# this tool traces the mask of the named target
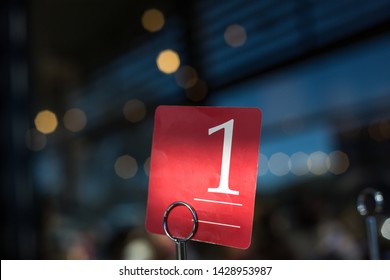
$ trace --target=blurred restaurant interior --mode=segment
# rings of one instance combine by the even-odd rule
[[[356,205],[359,194],[366,188],[373,188],[383,193],[384,207],[376,216],[380,259],[390,258],[390,0],[340,0],[231,0],[227,1],[131,0],[6,0],[1,3],[1,122],[2,126],[1,153],[5,158],[1,170],[1,259],[175,259],[175,245],[166,236],[148,234],[144,228],[154,113],[158,105],[259,107],[263,114],[254,223],[251,247],[243,250],[190,241],[188,250],[189,259],[369,259],[365,218],[358,213]]]

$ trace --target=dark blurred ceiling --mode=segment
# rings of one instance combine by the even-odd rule
[[[145,1],[111,0],[37,0],[31,2],[28,7],[31,24],[29,28],[32,51],[33,68],[36,81],[37,90],[42,94],[47,91],[60,93],[79,86],[88,75],[106,64],[111,60],[128,50],[136,39],[146,33],[141,24],[141,18],[144,11],[151,8],[157,8],[168,14],[174,11],[174,1],[170,0],[164,1],[149,0]]]
[[[372,2],[358,1],[354,4],[348,1],[331,1],[327,2],[303,1],[259,1],[227,2],[223,5],[216,1],[198,1],[196,5],[191,1],[165,0],[161,1],[155,0],[134,1],[126,0],[35,0],[29,4],[31,26],[30,27],[35,88],[43,98],[40,102],[61,101],[50,100],[54,93],[57,99],[59,94],[78,88],[83,85],[90,74],[137,46],[138,42],[147,35],[150,40],[156,34],[150,34],[142,28],[141,21],[142,14],[148,9],[156,8],[162,11],[166,18],[179,14],[184,20],[180,25],[189,24],[191,32],[199,37],[186,39],[187,54],[200,72],[207,70],[213,73],[202,73],[211,91],[221,86],[228,86],[270,70],[274,67],[284,63],[295,62],[322,50],[329,51],[332,46],[340,47],[369,35],[388,28],[388,16],[390,7],[386,1]],[[232,17],[254,28],[247,31],[251,34],[247,44],[239,51],[247,53],[246,57],[238,55],[235,48],[227,48],[222,36],[224,27],[229,24]],[[291,37],[296,44],[293,46],[286,41]],[[203,16],[193,16],[201,8]],[[195,22],[185,22],[189,18],[196,18]],[[198,32],[206,26],[208,32]],[[193,10],[190,4],[200,6]],[[211,45],[210,49],[204,50],[207,44]],[[253,64],[253,59],[260,62]],[[210,67],[211,60],[214,67]]]

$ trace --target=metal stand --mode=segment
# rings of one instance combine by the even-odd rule
[[[169,205],[165,211],[163,218],[163,227],[166,234],[170,239],[176,243],[176,259],[179,260],[186,260],[187,258],[187,250],[186,245],[187,241],[191,239],[194,235],[196,232],[198,225],[198,220],[197,215],[195,211],[190,205],[185,202],[179,201],[178,201]],[[171,210],[178,206],[183,206],[187,207],[190,211],[193,217],[193,221],[194,221],[192,230],[188,236],[184,238],[181,238],[173,237],[170,233],[168,229],[167,220],[169,214]]]
[[[357,203],[357,209],[360,215],[367,217],[365,218],[367,229],[367,233],[370,259],[375,260],[379,260],[379,252],[378,239],[377,226],[375,214],[379,213],[382,211],[384,200],[381,192],[377,191],[373,189],[369,188],[362,191],[358,198]]]

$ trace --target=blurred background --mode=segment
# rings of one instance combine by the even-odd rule
[[[167,237],[147,234],[144,226],[154,112],[157,105],[219,106],[259,107],[263,112],[263,122],[252,246],[246,251],[190,241],[188,252],[191,259],[369,259],[365,219],[356,211],[356,200],[362,190],[369,187],[382,191],[385,202],[384,210],[376,216],[380,258],[390,259],[390,189],[390,1],[342,0],[293,0],[289,1],[267,0],[224,1],[134,0],[4,0],[1,5],[1,152],[3,160],[1,167],[1,259],[175,259],[174,244]]]

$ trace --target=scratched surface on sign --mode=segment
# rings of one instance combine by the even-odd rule
[[[197,213],[199,222],[197,231],[192,240],[239,248],[248,248],[251,240],[257,177],[261,122],[261,111],[256,108],[204,107],[186,106],[161,106],[156,109],[153,138],[146,219],[146,227],[149,232],[161,234],[165,234],[163,229],[162,220],[165,209],[174,201],[184,201],[191,205]],[[173,236],[180,237],[187,236],[192,227],[192,216],[186,207],[177,207],[169,215],[168,224],[169,230]]]

